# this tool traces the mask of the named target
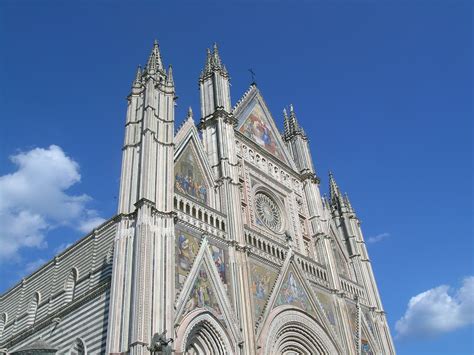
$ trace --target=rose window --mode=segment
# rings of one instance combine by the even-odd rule
[[[258,221],[259,222],[264,225],[271,230],[275,232],[280,232],[282,225],[282,220],[281,211],[277,203],[271,198],[267,195],[263,193],[257,193],[255,196],[256,213]]]

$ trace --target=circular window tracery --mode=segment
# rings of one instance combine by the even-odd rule
[[[260,192],[255,195],[256,216],[259,222],[271,230],[277,233],[281,231],[282,225],[282,215],[281,210],[277,203],[269,196],[264,193]]]

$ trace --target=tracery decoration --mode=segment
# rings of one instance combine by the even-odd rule
[[[255,196],[255,202],[257,221],[262,224],[266,227],[275,232],[280,232],[282,228],[282,215],[281,210],[277,203],[270,197],[266,194],[262,192],[258,192]]]

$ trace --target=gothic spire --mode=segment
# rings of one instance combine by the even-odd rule
[[[299,125],[294,108],[292,104],[290,104],[290,112],[289,116],[284,115],[285,117],[284,123],[285,125],[285,139],[289,139],[296,135],[300,135],[304,138],[306,138],[306,135],[304,131],[300,125]],[[286,109],[284,111],[286,114]]]
[[[153,48],[148,60],[146,68],[148,73],[152,74],[156,72],[157,71],[163,71],[163,65],[159,49],[159,45],[157,40],[155,40],[154,43]]]
[[[220,72],[223,76],[228,76],[227,70],[220,57],[218,48],[216,43],[214,43],[212,52],[208,47],[207,51],[206,62],[203,70],[201,73],[201,79],[210,74],[214,72]]]
[[[337,184],[333,175],[331,171],[329,173],[329,181],[330,187],[329,185],[330,197],[329,195],[331,202],[338,201],[342,199],[342,195]]]

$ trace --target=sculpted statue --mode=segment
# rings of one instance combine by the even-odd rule
[[[172,350],[171,345],[168,345],[173,342],[173,338],[166,338],[166,330],[164,330],[161,334],[157,333],[154,334],[151,340],[150,346],[148,348],[152,354],[163,355],[168,355],[172,354]]]

